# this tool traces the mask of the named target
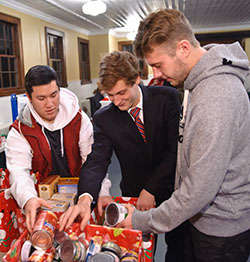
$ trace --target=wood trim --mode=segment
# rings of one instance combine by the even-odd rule
[[[22,39],[21,24],[21,20],[18,18],[10,15],[4,14],[0,12],[0,20],[10,23],[14,25],[14,40],[15,56],[17,57],[17,61],[18,81],[18,87],[16,88],[0,88],[0,97],[5,96],[7,96],[13,93],[19,94],[25,92],[24,73],[24,68],[23,47]]]
[[[66,87],[68,86],[67,81],[66,61],[66,57],[65,42],[65,37],[64,32],[59,31],[48,27],[45,27],[45,34],[46,50],[47,60],[47,64],[50,65],[49,47],[49,42],[48,35],[53,35],[59,37],[61,37],[62,41],[62,48],[61,46],[62,54],[62,58],[61,56],[62,62],[62,81],[61,85],[62,87]]]
[[[89,45],[89,40],[88,40],[78,37],[78,49],[79,65],[79,73],[81,84],[82,85],[92,83],[91,78],[90,62]],[[89,79],[90,80],[82,79],[81,72],[81,62],[82,62],[80,57],[81,51],[81,43],[87,44],[88,46],[88,51],[87,56],[88,56],[87,58],[88,62],[87,62],[89,74]]]

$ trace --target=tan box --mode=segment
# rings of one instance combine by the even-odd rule
[[[60,176],[58,175],[53,175],[49,176],[42,181],[42,183],[38,184],[38,189],[39,197],[44,199],[47,200],[55,193],[57,192],[57,186]]]
[[[75,204],[76,196],[76,194],[74,193],[56,193],[53,195],[52,196],[50,200],[60,200],[69,202],[69,203],[71,206]]]
[[[79,179],[78,177],[63,177],[62,179],[61,177],[58,183],[58,192],[61,193],[73,193],[77,194],[77,190]]]
[[[50,199],[46,201],[52,206],[52,209],[46,208],[47,207],[42,207],[42,209],[47,210],[49,210],[53,212],[64,212],[68,209],[69,205],[69,202],[68,201],[58,200],[54,200]]]

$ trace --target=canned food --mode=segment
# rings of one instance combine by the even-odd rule
[[[130,250],[126,250],[122,255],[121,259],[123,261],[122,259],[124,259],[124,261],[127,261],[125,258],[130,258],[132,257],[136,259],[137,260],[133,260],[131,261],[136,261],[138,260],[138,256],[139,256],[138,252],[132,249],[128,249]],[[127,260],[129,261],[131,260]]]
[[[119,262],[119,257],[117,261],[114,256],[108,252],[99,252],[101,253],[97,253],[91,257],[89,261],[92,262]]]
[[[70,262],[85,261],[86,255],[86,248],[84,244],[81,241],[77,240],[71,240],[67,239],[69,240],[64,240],[60,245],[59,251],[59,255],[60,259],[64,262]]]
[[[128,212],[127,208],[123,205],[112,202],[106,207],[105,212],[105,223],[109,226],[115,226],[127,217],[128,213]]]
[[[44,262],[44,261],[48,262],[52,262],[54,258],[55,254],[55,249],[56,248],[53,247],[49,248],[49,249],[45,251],[46,250],[35,250],[31,255],[28,260],[28,262]]]
[[[132,256],[125,256],[121,258],[120,262],[138,262],[138,258],[136,258]]]
[[[67,233],[63,231],[60,231],[56,229],[54,235],[54,240],[53,244],[56,248],[59,245],[65,240],[69,239],[69,237]]]
[[[35,249],[33,248],[32,243],[28,240],[27,240],[23,243],[21,251],[21,261],[23,262],[27,262],[28,260],[28,259],[32,253]]]
[[[122,252],[121,248],[116,243],[112,242],[107,242],[103,244],[101,249],[102,253],[104,251],[108,251],[113,253],[120,259]]]
[[[48,249],[53,245],[54,235],[54,234],[58,219],[56,215],[53,212],[45,210],[41,210],[38,214],[38,215],[31,238],[32,245],[37,249],[47,250]]]
[[[86,258],[86,262],[90,262],[90,258],[94,255],[100,252],[101,250],[102,241],[102,237],[98,236],[94,236],[90,241],[89,246],[87,250]]]

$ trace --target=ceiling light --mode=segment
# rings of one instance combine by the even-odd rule
[[[99,0],[92,0],[94,1],[89,1],[84,4],[83,4],[82,8],[82,12],[89,15],[96,16],[98,15],[106,12],[107,7],[105,3]]]

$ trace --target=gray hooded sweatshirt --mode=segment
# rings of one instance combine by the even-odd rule
[[[178,156],[176,176],[176,190],[171,197],[159,207],[146,212],[134,211],[132,219],[133,227],[146,233],[150,232],[159,233],[167,232],[173,229],[183,222],[189,219],[198,230],[208,235],[224,237],[236,235],[250,229],[250,105],[246,91],[243,84],[249,71],[249,62],[247,56],[238,43],[228,45],[209,45],[204,48],[208,50],[193,68],[184,83],[184,88],[190,92],[185,107],[186,113],[180,124],[180,136],[178,148]]]

